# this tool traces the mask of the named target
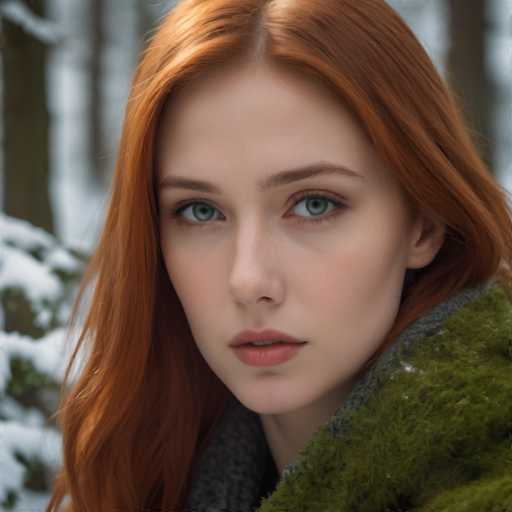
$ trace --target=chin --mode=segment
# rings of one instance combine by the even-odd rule
[[[256,390],[253,383],[252,388],[246,392],[240,390],[237,393],[232,391],[236,398],[247,408],[258,414],[264,415],[279,414],[284,414],[301,408],[305,405],[304,398],[306,397],[300,395],[297,391],[291,392],[281,389],[282,390],[274,389],[271,391],[263,389],[265,386],[260,389]]]

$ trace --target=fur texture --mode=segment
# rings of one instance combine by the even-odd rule
[[[512,512],[512,307],[500,285],[491,280],[475,288],[468,288],[432,309],[402,332],[390,349],[383,354],[356,384],[347,398],[327,423],[319,428],[294,462],[286,467],[275,488],[266,496],[261,495],[262,485],[271,455],[258,416],[233,398],[197,468],[188,499],[189,510],[200,512],[419,512]]]

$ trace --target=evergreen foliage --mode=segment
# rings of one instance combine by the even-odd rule
[[[65,329],[70,309],[87,257],[78,251],[66,248],[50,234],[21,220],[0,214],[0,510],[28,510],[33,503],[43,503],[51,488],[54,473],[61,464],[61,438],[55,417],[66,358]]]

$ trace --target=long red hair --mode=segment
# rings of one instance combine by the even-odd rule
[[[172,511],[183,509],[192,468],[231,393],[209,368],[196,347],[183,310],[164,266],[158,236],[159,215],[155,183],[155,136],[162,107],[178,90],[222,64],[268,59],[289,70],[294,70],[329,87],[356,117],[382,159],[390,165],[413,211],[421,211],[447,225],[446,239],[435,259],[406,282],[395,324],[369,363],[390,345],[398,334],[425,311],[467,286],[475,285],[494,276],[505,286],[511,300],[512,221],[505,191],[495,180],[479,156],[456,99],[407,25],[384,0],[183,0],[168,13],[149,42],[136,69],[125,114],[105,226],[82,281],[68,327],[72,329],[87,286],[95,282],[92,298],[63,382],[58,417],[63,436],[63,467],[57,476],[47,512],[56,512],[68,497],[64,510],[84,512],[153,510]],[[88,349],[85,365],[72,385],[67,380],[81,347]]]

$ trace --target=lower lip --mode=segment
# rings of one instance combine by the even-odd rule
[[[240,360],[248,365],[262,367],[271,366],[283,363],[292,358],[306,343],[281,343],[279,344],[257,347],[248,345],[244,345],[233,347],[235,353]]]

